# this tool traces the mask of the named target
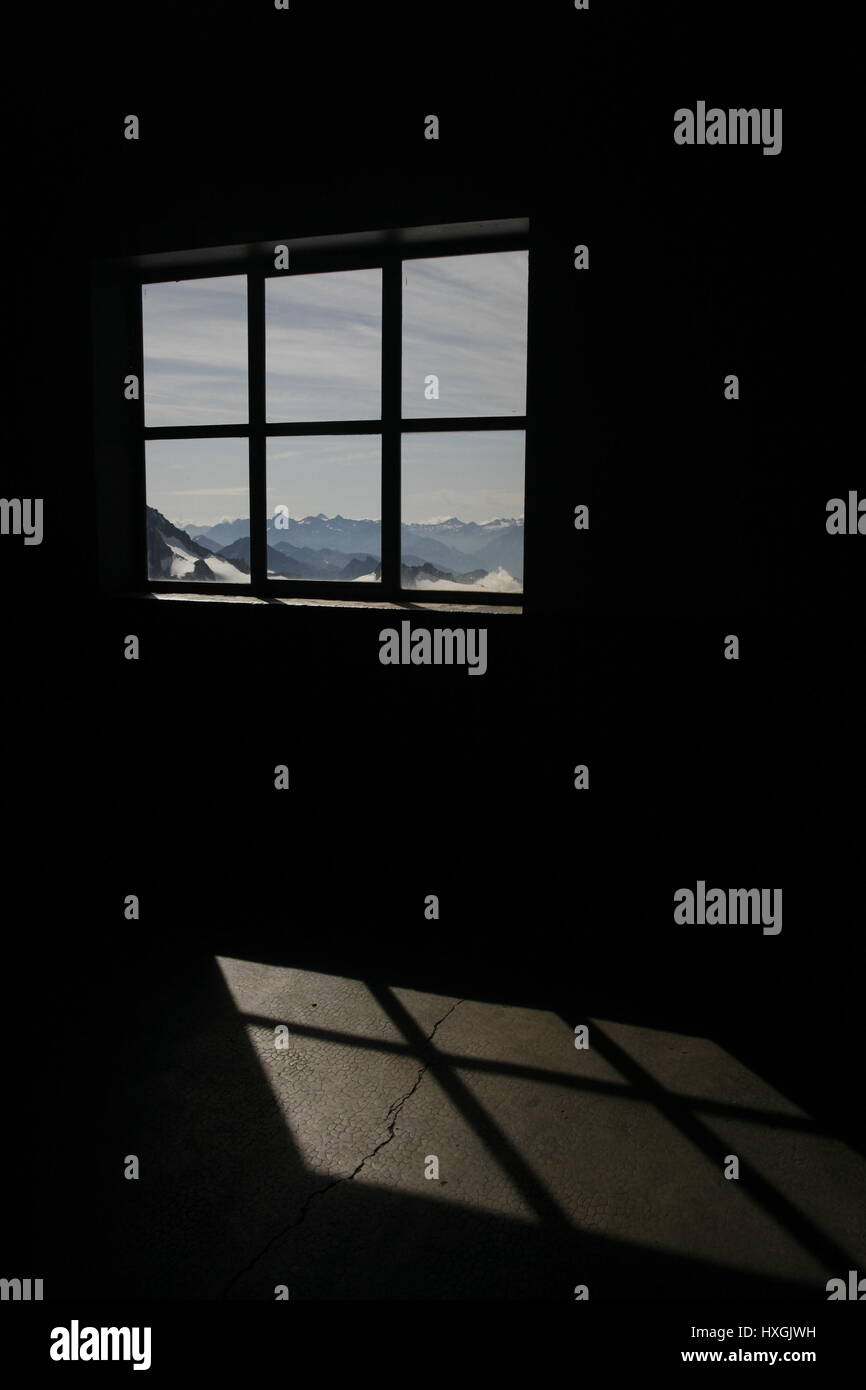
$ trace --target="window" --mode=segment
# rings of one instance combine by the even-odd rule
[[[519,604],[524,587],[523,552],[527,417],[528,225],[523,222],[300,240],[208,253],[140,259],[127,286],[139,351],[141,398],[135,455],[143,478],[133,491],[143,514],[130,529],[141,587],[271,595]],[[275,250],[287,246],[289,268],[276,269]]]

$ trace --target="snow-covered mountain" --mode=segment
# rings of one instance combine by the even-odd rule
[[[229,583],[249,583],[249,566],[241,561],[234,561],[215,554],[196,541],[186,532],[176,527],[155,509],[147,506],[147,534],[148,574],[151,579],[186,579],[198,581]]]
[[[523,518],[496,518],[483,523],[467,522],[451,517],[401,525],[402,561],[406,586],[476,587],[498,591],[519,592],[523,575]],[[377,576],[381,558],[380,521],[319,514],[278,526],[272,519],[267,526],[267,565],[270,576],[314,580],[357,581]],[[207,526],[175,527],[154,509],[148,507],[148,542],[152,578],[219,579],[238,582],[249,576],[250,520],[240,518]]]

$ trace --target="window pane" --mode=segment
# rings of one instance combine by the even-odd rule
[[[146,481],[148,578],[233,583],[249,582],[249,529],[248,446],[246,439],[146,441]]]
[[[144,285],[142,291],[144,358],[143,386],[145,426],[152,427],[245,423],[248,418],[247,352],[247,284],[245,275]]]
[[[521,592],[523,580],[523,524],[525,433],[521,430],[403,434],[402,441],[401,498],[401,540],[403,587],[449,590],[469,588],[493,592]]]
[[[377,419],[381,413],[381,333],[382,277],[380,268],[272,278],[265,281],[266,309],[266,357],[267,421],[276,422]]]
[[[526,250],[403,261],[403,338],[402,412],[405,417],[523,415],[526,408],[526,336],[528,289],[528,254]]]
[[[379,435],[341,435],[337,436],[297,436],[269,439],[267,459],[267,510],[268,572],[270,578],[372,582],[380,581],[381,443]]]

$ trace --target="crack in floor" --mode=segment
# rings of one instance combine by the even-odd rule
[[[411,1088],[389,1106],[384,1119],[389,1122],[387,1136],[364,1156],[351,1173],[335,1178],[323,1187],[310,1192],[305,1199],[298,1217],[273,1235],[246,1266],[231,1277],[219,1297],[224,1299],[236,1285],[267,1253],[277,1242],[303,1223],[312,1199],[325,1195],[335,1187],[353,1179],[371,1159],[395,1138],[397,1119],[403,1107],[415,1093],[429,1067],[429,1063],[423,1063]],[[440,1027],[464,1000],[456,1001],[434,1025],[432,1030],[424,1040],[425,1044],[430,1043]]]

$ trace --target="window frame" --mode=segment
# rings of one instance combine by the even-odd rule
[[[129,367],[125,371],[139,376],[139,397],[127,417],[133,484],[128,495],[136,513],[129,530],[135,554],[125,568],[132,589],[157,594],[248,596],[261,599],[329,599],[364,604],[522,607],[527,594],[524,539],[524,578],[518,594],[466,590],[404,589],[401,580],[401,435],[419,433],[515,430],[524,432],[524,538],[526,525],[532,431],[530,387],[533,257],[527,218],[504,221],[454,224],[436,228],[408,228],[386,232],[280,239],[239,247],[139,256],[103,268],[95,282],[115,287],[114,316],[126,319]],[[528,254],[528,293],[526,411],[524,415],[404,418],[402,414],[402,266],[406,260],[524,249]],[[382,270],[381,415],[377,419],[271,423],[266,420],[265,281],[294,275],[368,268]],[[267,440],[281,436],[374,434],[381,439],[381,581],[361,586],[351,581],[278,579],[267,576],[265,525],[253,526],[252,517],[266,517]],[[142,290],[147,284],[241,274],[247,276],[248,411],[247,423],[185,426],[146,426],[144,422],[144,358]],[[249,583],[197,582],[149,578],[146,537],[146,444],[152,440],[238,438],[249,441],[250,575]],[[104,351],[108,316],[104,300],[94,304],[97,356],[101,336]],[[274,246],[288,245],[290,270],[274,268]]]

